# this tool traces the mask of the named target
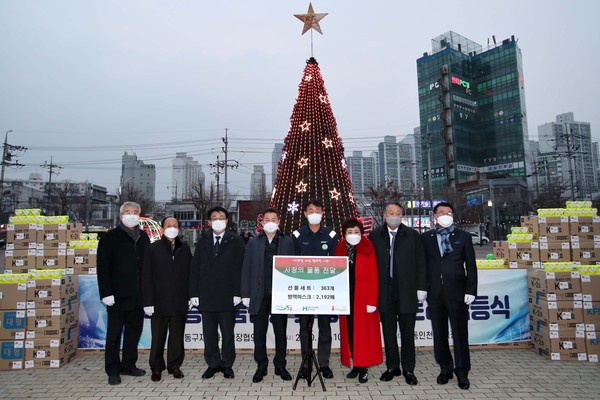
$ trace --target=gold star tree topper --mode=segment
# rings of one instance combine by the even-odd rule
[[[320,29],[319,21],[329,14],[327,13],[315,13],[311,2],[309,4],[308,12],[305,14],[295,14],[293,15],[304,23],[302,35],[311,29],[313,29],[322,34],[321,27]]]

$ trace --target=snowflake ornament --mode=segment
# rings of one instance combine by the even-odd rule
[[[287,207],[287,211],[291,213],[293,215],[297,212],[299,212],[299,204],[295,201],[291,202],[293,203],[288,203]]]

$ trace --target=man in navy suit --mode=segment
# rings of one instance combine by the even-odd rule
[[[435,228],[422,234],[426,257],[428,288],[428,301],[433,331],[435,361],[440,365],[441,371],[437,379],[437,384],[445,384],[456,374],[459,388],[467,390],[470,385],[468,375],[471,366],[470,361],[468,335],[469,305],[474,301],[477,294],[477,272],[474,248],[470,234],[454,226],[454,209],[450,203],[440,202],[433,209]],[[454,361],[450,350],[448,340],[448,319],[452,328],[454,348]]]

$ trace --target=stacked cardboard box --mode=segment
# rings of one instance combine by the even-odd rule
[[[97,247],[98,245],[97,234],[93,233],[80,233],[80,240],[73,240],[69,242],[69,247],[67,250],[67,270],[77,275],[81,275],[96,274],[97,254]]]
[[[575,360],[584,361],[588,359],[585,348],[585,331],[583,317],[583,311],[580,274],[575,270],[567,272],[548,272],[542,269],[533,269],[528,272],[529,302],[530,324],[532,346],[535,352],[553,360]]]
[[[585,326],[586,336],[586,346],[589,362],[599,362],[600,350],[600,268],[581,268],[581,280],[583,303],[583,318]]]
[[[26,336],[24,346],[24,368],[57,368],[66,364],[76,355],[78,332],[78,290],[77,277],[72,275],[65,275],[61,269],[53,269],[49,270],[35,270],[31,272],[31,278],[27,284]]]
[[[2,274],[0,277],[0,370],[23,369],[24,342],[26,331],[25,319],[27,294],[27,283],[29,278],[29,274]]]

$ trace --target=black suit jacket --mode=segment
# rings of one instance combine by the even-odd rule
[[[146,250],[142,275],[143,306],[154,306],[154,315],[161,317],[184,315],[187,313],[189,296],[188,291],[192,257],[189,245],[178,237],[175,241],[175,251],[171,251],[171,242],[164,237],[149,246]]]
[[[241,290],[241,297],[250,299],[249,313],[255,316],[258,312],[265,293],[265,285],[271,285],[273,282],[264,282],[265,254],[265,248],[267,241],[267,236],[263,233],[258,236],[253,238],[248,242],[244,259],[242,271]],[[295,253],[293,241],[291,237],[282,235],[278,231],[279,239],[277,251],[277,255],[294,255]]]
[[[400,224],[395,241],[394,254],[394,270],[398,277],[397,281],[398,287],[399,303],[399,313],[417,313],[418,307],[417,290],[427,290],[425,258],[423,245],[416,230]],[[379,289],[379,311],[384,312],[388,311],[391,287],[393,282],[390,278],[390,237],[387,225],[384,224],[371,232],[369,237],[375,249],[378,269]]]
[[[241,272],[245,249],[245,244],[242,238],[238,235],[226,230],[221,234],[221,238],[219,253],[216,257],[213,253],[214,242],[212,229],[204,232],[198,241],[194,252],[190,282],[190,297],[199,297],[199,311],[216,312],[233,311],[237,308],[233,304],[233,296],[240,296]]]
[[[436,230],[430,230],[421,235],[425,249],[427,269],[428,293],[428,298],[436,299],[441,296],[441,284],[443,279],[444,287],[444,299],[463,302],[465,294],[477,296],[477,270],[474,249],[471,236],[468,232],[455,228],[449,238],[453,251],[442,256],[440,252]]]
[[[111,308],[121,310],[131,310],[141,307],[141,273],[145,251],[150,242],[148,235],[141,229],[139,237],[136,242],[125,230],[126,228],[119,225],[102,236],[99,241],[97,255],[97,273],[100,299],[113,295],[115,299],[115,303]]]

